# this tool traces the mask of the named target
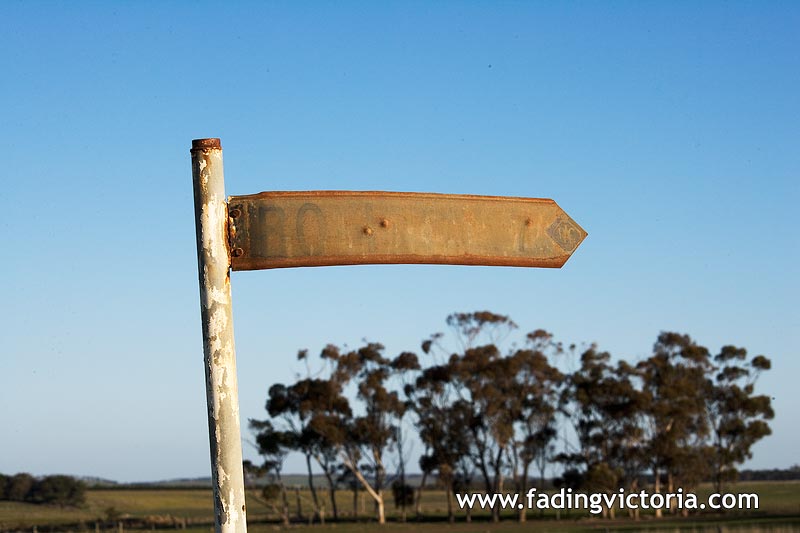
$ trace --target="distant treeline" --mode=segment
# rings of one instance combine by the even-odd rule
[[[743,470],[739,472],[738,478],[742,481],[783,481],[800,480],[800,465],[795,465],[788,469],[774,469],[752,470]]]
[[[315,513],[321,520],[328,509],[335,520],[338,513],[335,492],[342,488],[352,491],[354,503],[360,490],[374,502],[378,522],[384,523],[386,494],[391,494],[405,516],[407,506],[418,514],[425,481],[435,479],[446,490],[449,520],[454,520],[454,494],[477,489],[487,493],[518,492],[549,485],[546,471],[556,476],[555,485],[581,491],[616,493],[621,489],[634,492],[644,489],[657,493],[691,489],[710,479],[717,493],[738,477],[737,467],[752,456],[752,445],[771,433],[768,421],[774,417],[770,396],[755,393],[756,379],[772,365],[765,355],[748,356],[746,349],[726,344],[715,354],[685,334],[660,332],[649,356],[635,360],[614,356],[593,344],[580,347],[557,342],[551,333],[538,329],[514,340],[517,324],[505,315],[482,311],[449,315],[446,321],[453,335],[437,333],[422,341],[420,355],[406,351],[391,358],[377,341],[352,349],[329,345],[321,350],[319,364],[312,364],[306,349],[298,353],[308,372],[292,383],[270,385],[266,402],[267,420],[249,420],[263,463],[244,465],[250,483],[268,474],[273,484],[260,492],[288,524],[289,508],[283,464],[289,452],[304,455]],[[412,433],[424,447],[418,465],[423,477],[417,488],[409,484],[406,465]],[[324,474],[327,496],[314,483],[312,463]],[[494,521],[501,519],[498,506],[491,511]],[[524,509],[517,518],[526,521]]]
[[[172,490],[177,491],[188,490],[210,490],[212,486],[211,478],[207,477],[198,478],[147,482],[134,482],[130,483],[116,482],[107,480],[97,481],[90,479],[83,480],[89,490],[118,490],[122,491],[141,490]],[[800,480],[800,464],[786,469],[740,470],[737,477],[741,481],[785,481]],[[283,481],[287,488],[306,490],[310,488],[307,474],[283,474]],[[251,478],[247,481],[250,487],[263,487],[272,483],[272,476],[265,476],[258,478]],[[422,481],[422,473],[406,473],[406,483],[417,490]],[[429,476],[426,481],[426,488],[444,488],[446,484],[435,475]],[[555,488],[561,477],[538,480],[545,489]],[[318,486],[327,483],[324,475],[314,474],[312,484]],[[653,484],[653,477],[648,475],[639,478],[648,484]],[[714,481],[709,477],[706,482]]]
[[[27,473],[19,473],[11,476],[0,474],[0,500],[23,502],[38,504],[51,504],[63,507],[71,506],[76,507],[84,505],[86,487],[85,483],[73,477],[64,475],[54,475],[37,478]]]

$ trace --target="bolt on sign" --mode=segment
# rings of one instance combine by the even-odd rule
[[[245,533],[246,521],[229,271],[316,266],[379,264],[443,264],[561,268],[588,234],[551,199],[368,191],[324,191],[268,192],[225,198],[220,139],[198,139],[191,146],[200,289],[216,532]]]

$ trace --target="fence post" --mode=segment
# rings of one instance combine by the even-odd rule
[[[246,533],[246,515],[239,414],[238,391],[235,356],[230,285],[230,259],[227,231],[228,217],[225,192],[221,143],[219,139],[199,139],[193,141],[191,152],[201,309],[206,385],[216,533]]]

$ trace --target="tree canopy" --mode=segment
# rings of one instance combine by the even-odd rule
[[[749,359],[745,348],[724,345],[716,355],[684,333],[660,332],[648,357],[633,361],[612,354],[593,344],[579,348],[573,344],[566,347],[545,330],[535,329],[515,339],[519,327],[510,317],[488,311],[454,313],[445,319],[451,334],[434,333],[421,342],[421,355],[405,351],[392,358],[381,343],[369,342],[349,351],[332,344],[324,347],[318,356],[322,370],[290,384],[272,384],[266,404],[269,420],[250,421],[264,465],[280,481],[280,470],[287,453],[298,452],[305,456],[316,513],[320,515],[324,506],[313,485],[312,459],[326,476],[334,519],[337,513],[335,491],[344,480],[356,496],[361,489],[374,501],[377,521],[385,522],[385,489],[392,485],[396,500],[407,501],[405,436],[413,432],[424,448],[418,460],[423,476],[434,476],[447,493],[449,519],[454,520],[453,494],[473,488],[496,494],[511,488],[521,493],[545,484],[547,470],[558,485],[596,492],[636,491],[647,486],[655,492],[691,489],[704,480],[713,481],[718,491],[736,479],[737,467],[752,456],[753,444],[771,433],[768,422],[774,415],[769,397],[755,393],[756,379],[772,365],[763,354]],[[302,349],[297,357],[308,362],[308,352]],[[491,514],[495,521],[500,519],[499,507]],[[538,471],[538,482],[531,474],[532,468]],[[422,496],[422,486],[417,490],[416,501]]]

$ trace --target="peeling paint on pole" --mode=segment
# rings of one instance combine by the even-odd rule
[[[210,444],[215,514],[215,530],[219,533],[246,533],[246,517],[239,412],[230,284],[230,258],[227,233],[228,212],[225,199],[222,151],[219,139],[201,139],[193,141],[191,150],[201,307]]]

